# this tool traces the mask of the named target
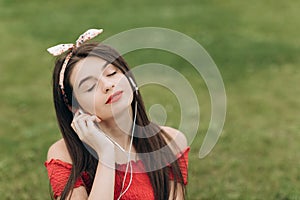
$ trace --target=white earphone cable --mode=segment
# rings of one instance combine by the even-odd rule
[[[120,196],[119,195],[118,200],[127,192],[132,182],[133,174],[132,175],[133,169],[132,171],[131,155],[131,151],[133,143],[133,138],[135,127],[136,120],[137,114],[137,100],[135,103],[135,113],[133,123],[131,137],[129,149],[128,156],[128,161],[127,161],[125,173],[122,184]],[[126,176],[127,178],[128,168],[130,165],[130,179],[128,185],[124,191],[122,192],[123,189],[125,184]]]

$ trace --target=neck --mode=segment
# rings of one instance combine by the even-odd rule
[[[106,134],[117,143],[125,150],[127,151],[129,148],[130,138],[132,131],[132,126],[133,122],[132,117],[132,110],[130,106],[128,109],[123,112],[118,113],[117,115],[111,118],[101,122],[99,125],[101,129]]]

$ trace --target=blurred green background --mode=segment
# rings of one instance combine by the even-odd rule
[[[90,28],[104,28],[104,34],[96,39],[100,41],[120,32],[134,28],[151,26],[168,28],[179,31],[193,38],[201,44],[213,58],[223,77],[227,95],[227,113],[225,125],[221,137],[212,152],[203,159],[198,159],[198,152],[207,129],[210,118],[210,102],[207,90],[203,81],[184,60],[170,53],[152,50],[144,50],[131,53],[125,56],[131,66],[152,62],[162,63],[173,67],[189,78],[194,88],[198,92],[199,104],[201,108],[201,123],[197,136],[191,145],[188,193],[189,199],[270,199],[293,200],[300,199],[299,140],[300,121],[299,108],[300,89],[299,84],[300,25],[299,20],[300,1],[295,0],[275,1],[270,0],[236,1],[232,0],[224,1],[219,0],[161,1],[120,0],[102,1],[91,0],[79,1],[0,0],[0,113],[0,199],[49,199],[49,186],[46,171],[43,165],[49,146],[60,137],[54,113],[51,91],[51,73],[55,59],[45,49],[61,42],[74,42],[79,34]],[[171,105],[175,108],[168,111],[167,125],[176,126],[178,122],[178,104],[169,92],[158,92],[158,86],[142,88],[147,108],[157,102],[163,105]]]

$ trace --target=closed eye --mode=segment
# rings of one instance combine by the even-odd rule
[[[118,71],[114,71],[114,72],[107,75],[108,76],[112,76],[116,74],[117,72]]]
[[[94,85],[85,91],[89,92],[91,91],[95,88],[96,84],[95,83]]]

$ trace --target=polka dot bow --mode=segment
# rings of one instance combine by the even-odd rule
[[[56,56],[60,55],[69,50],[73,49],[74,47],[76,48],[78,47],[85,42],[92,39],[97,36],[103,32],[103,29],[90,29],[86,31],[86,32],[79,36],[79,37],[76,42],[76,44],[61,44],[48,48],[47,51],[54,56]]]
[[[67,51],[72,50],[79,47],[82,44],[87,41],[92,39],[97,36],[103,32],[103,29],[89,29],[81,35],[79,37],[76,41],[76,44],[61,44],[48,48],[47,51],[54,56],[57,56],[62,54]],[[61,69],[60,74],[59,80],[59,84],[61,88],[63,95],[64,93],[64,86],[63,82],[64,78],[64,74],[66,69],[66,67],[69,61],[72,56],[72,51],[66,56],[66,57]]]

